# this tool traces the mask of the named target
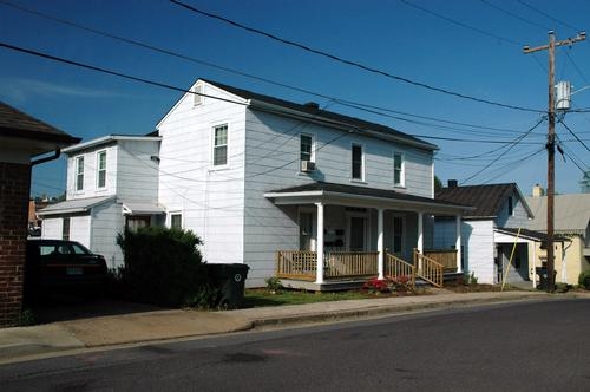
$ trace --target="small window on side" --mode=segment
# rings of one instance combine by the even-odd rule
[[[105,188],[106,184],[106,151],[100,151],[98,154],[98,165],[97,182],[98,180],[97,187],[100,188]]]
[[[313,162],[313,137],[309,135],[303,135],[302,133],[300,140],[300,158],[301,162]]]
[[[78,192],[79,191],[84,189],[84,156],[81,156],[76,158],[76,169],[75,188]]]
[[[174,213],[170,215],[170,227],[173,228],[181,229],[182,227],[182,214],[178,213]]]
[[[363,160],[362,147],[361,145],[353,144],[352,147],[352,178],[356,180],[363,180]]]
[[[200,84],[199,84],[195,86],[193,90],[194,100],[194,105],[197,106],[202,104],[203,102],[203,96],[200,94],[203,94],[203,86]]]

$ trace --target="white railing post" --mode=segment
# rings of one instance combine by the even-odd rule
[[[458,214],[456,217],[456,235],[457,233],[456,240],[457,258],[456,262],[457,266],[457,272],[460,273],[462,272],[461,265],[461,218]]]
[[[378,258],[378,277],[381,281],[384,277],[383,270],[383,260],[384,256],[383,241],[383,209],[379,207],[378,212],[378,253],[379,251]]]
[[[323,283],[323,277],[324,273],[323,269],[324,247],[324,237],[323,233],[324,219],[324,205],[320,202],[316,204],[317,208],[316,229],[316,279],[315,283],[319,284]]]

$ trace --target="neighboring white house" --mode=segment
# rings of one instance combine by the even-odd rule
[[[414,248],[423,253],[432,236],[431,216],[436,215],[452,216],[457,226],[466,208],[456,203],[433,200],[433,156],[436,146],[388,127],[323,110],[316,103],[298,104],[205,80],[198,80],[157,125],[157,137],[106,137],[64,150],[68,155],[68,200],[44,211],[43,236],[60,238],[66,231],[62,223],[69,218],[69,237],[89,245],[93,251],[112,255],[114,266],[122,262],[113,242],[117,232],[122,231],[124,218],[130,221],[137,215],[150,216],[150,222],[192,230],[205,241],[202,249],[205,261],[215,263],[246,263],[251,268],[246,284],[250,287],[264,286],[266,277],[279,275],[286,286],[323,289],[335,283],[395,272],[382,266],[396,257],[412,262]],[[106,180],[102,178],[101,151],[106,151]],[[78,177],[84,177],[84,186],[80,189]],[[453,239],[458,245],[460,234],[455,232]],[[457,251],[452,262],[457,267]],[[107,189],[96,189],[98,182]],[[156,218],[163,212],[161,223]]]
[[[503,184],[491,184],[467,186],[458,186],[456,181],[449,180],[448,187],[438,190],[434,200],[452,201],[477,208],[463,216],[461,226],[462,267],[466,273],[473,273],[480,283],[495,284],[504,281],[511,283],[529,281],[534,274],[533,262],[538,257],[534,252],[535,247],[530,247],[530,253],[528,244],[540,242],[545,238],[542,234],[530,230],[530,222],[534,217],[524,197],[515,183]],[[456,226],[443,217],[434,217],[434,248],[445,248],[454,246],[454,240],[456,233]],[[504,276],[508,270],[508,275]]]
[[[116,268],[123,265],[123,256],[121,250],[116,243],[117,234],[123,232],[125,227],[135,228],[159,223],[163,224],[164,209],[158,205],[158,154],[161,138],[148,136],[106,136],[61,150],[67,155],[67,174],[66,201],[54,204],[40,211],[39,215],[43,218],[42,238],[55,239],[66,239],[80,242],[95,252],[106,256],[108,268]]]

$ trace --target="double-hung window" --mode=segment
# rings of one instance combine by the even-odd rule
[[[97,159],[98,163],[97,168],[98,166],[97,181],[97,187],[100,188],[105,188],[106,184],[106,151],[101,151],[97,153],[99,154]]]
[[[358,144],[352,144],[352,180],[363,180],[363,170],[364,172],[363,163],[363,157],[362,146]]]
[[[301,162],[313,162],[313,136],[309,135],[302,134],[300,140],[300,158]]]
[[[405,187],[405,169],[404,158],[403,154],[399,153],[400,152],[395,152],[393,158],[393,163],[394,175],[393,182],[394,187]]]
[[[213,156],[213,160],[214,166],[218,166],[227,165],[228,161],[228,124],[223,124],[221,125],[217,125],[213,127],[214,147]]]
[[[78,192],[84,189],[84,156],[81,156],[76,158],[76,173],[75,184],[75,188]]]
[[[181,229],[182,227],[182,214],[180,213],[171,213],[170,216],[170,227],[173,228]]]

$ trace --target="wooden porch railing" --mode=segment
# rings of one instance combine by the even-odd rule
[[[329,252],[326,256],[324,272],[324,277],[327,279],[335,279],[345,277],[349,277],[374,276],[379,274],[378,269],[378,263],[379,251],[372,251],[370,252]]]
[[[409,283],[412,289],[415,287],[415,266],[395,256],[390,254],[385,254],[384,272],[384,276],[401,276],[406,275],[409,279]]]
[[[276,276],[279,278],[289,279],[290,278],[301,280],[310,280],[312,281],[316,279],[316,251],[294,250],[279,250],[276,254],[276,259],[277,265]]]
[[[444,268],[443,265],[434,260],[427,256],[419,253],[417,249],[414,249],[414,263],[416,274],[433,285],[437,287],[443,287],[443,272]]]
[[[450,272],[457,272],[457,249],[429,249],[423,251],[423,254],[429,258],[443,265],[444,270]]]

